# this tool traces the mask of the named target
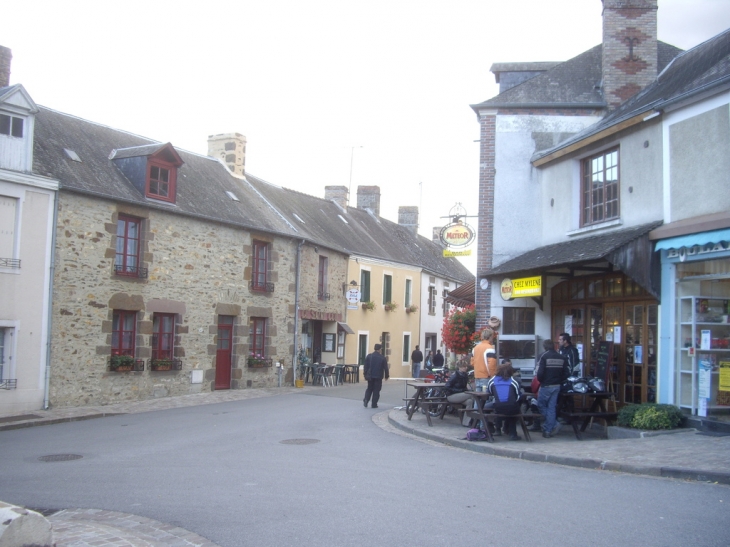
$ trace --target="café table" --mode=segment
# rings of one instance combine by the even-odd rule
[[[422,382],[414,381],[416,382],[407,382],[405,386],[410,386],[416,389],[413,399],[406,397],[406,408],[409,422],[414,414],[423,402],[427,421],[429,426],[432,426],[431,416],[428,411],[430,405],[424,403],[429,402],[427,392],[432,389],[436,389],[445,387],[446,383]]]
[[[572,427],[577,439],[582,441],[582,433],[585,431],[592,420],[597,419],[603,420],[607,427],[609,422],[614,420],[618,417],[618,412],[609,412],[606,408],[606,401],[611,400],[615,400],[613,392],[589,392],[584,394],[572,392],[564,393],[560,393],[558,403],[558,416],[563,418],[569,422]],[[572,398],[578,396],[589,399],[591,403],[587,411],[585,410],[575,411],[571,408],[565,408],[572,405],[566,405],[567,400]]]

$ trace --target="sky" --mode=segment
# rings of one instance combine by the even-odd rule
[[[351,189],[350,205],[356,205],[357,185],[378,185],[381,192],[381,216],[397,223],[398,206],[420,207],[420,233],[430,239],[433,227],[445,224],[451,208],[460,202],[469,215],[477,216],[479,124],[470,105],[480,103],[499,92],[489,67],[496,62],[565,61],[601,42],[601,0],[358,0],[291,0],[179,1],[23,0],[3,4],[3,20],[16,22],[3,26],[0,43],[14,52],[10,84],[22,83],[37,104],[206,155],[208,135],[237,132],[247,136],[246,171],[271,183],[323,198],[325,185],[344,185]],[[686,50],[730,27],[730,0],[659,0],[658,38]],[[475,274],[477,260],[472,256],[461,260]]]

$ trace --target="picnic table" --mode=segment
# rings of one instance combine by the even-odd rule
[[[483,391],[466,391],[471,396],[472,396],[477,403],[476,408],[471,411],[467,410],[470,416],[483,422],[487,437],[488,442],[493,442],[494,439],[489,427],[487,427],[487,423],[492,422],[499,418],[505,419],[512,418],[516,419],[521,426],[526,441],[531,442],[531,438],[525,421],[525,417],[530,417],[523,414],[511,415],[505,415],[494,412],[490,409],[484,410],[484,405],[491,396],[491,393]]]
[[[577,393],[561,393],[559,397],[558,408],[558,416],[566,420],[572,427],[575,435],[578,440],[582,440],[582,434],[587,428],[591,421],[596,419],[603,420],[606,425],[606,433],[609,422],[613,421],[618,417],[618,412],[609,412],[606,408],[606,401],[615,399],[613,392],[590,392],[585,394]],[[591,399],[591,404],[587,411],[583,410],[576,411],[571,408],[566,409],[561,403],[568,397],[572,398],[575,396],[581,396]]]
[[[405,398],[407,412],[409,422],[413,415],[419,408],[424,408],[427,420],[429,426],[432,426],[431,415],[429,411],[432,405],[447,404],[445,396],[440,396],[432,397],[427,394],[432,389],[437,389],[445,387],[446,383],[424,382],[410,382],[406,385],[415,388],[415,395],[411,398]]]

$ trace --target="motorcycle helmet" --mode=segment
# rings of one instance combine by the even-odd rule
[[[530,410],[534,413],[539,413],[539,407],[538,409],[537,399],[533,398],[530,402],[529,404]]]
[[[573,391],[578,393],[582,393],[584,394],[588,392],[589,391],[589,387],[587,382],[583,379],[579,379],[579,380],[573,383]]]
[[[570,377],[564,382],[563,383],[560,389],[561,393],[572,393],[573,391],[573,386],[574,384]],[[575,377],[574,380],[578,380]]]
[[[606,390],[605,381],[600,378],[592,378],[588,380],[588,386],[592,391],[597,392],[602,392]]]

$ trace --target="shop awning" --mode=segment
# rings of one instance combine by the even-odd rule
[[[608,273],[620,270],[655,297],[659,297],[660,280],[659,261],[655,256],[648,235],[650,231],[663,223],[660,221],[621,230],[617,230],[598,235],[579,238],[535,249],[507,261],[485,272],[479,272],[478,277],[496,277],[500,276],[523,277],[540,275],[567,278],[594,273]]]
[[[455,289],[449,292],[445,298],[446,302],[459,307],[466,307],[475,304],[475,280],[472,280],[463,284]]]
[[[347,324],[342,322],[338,322],[338,329],[343,331],[347,334],[355,334],[355,332]]]
[[[657,250],[688,248],[697,245],[702,246],[711,243],[717,243],[721,241],[730,241],[730,228],[728,229],[723,229],[691,234],[660,240],[656,243],[655,249]]]

